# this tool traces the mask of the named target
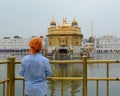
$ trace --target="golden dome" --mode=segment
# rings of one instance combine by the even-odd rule
[[[48,48],[46,47],[43,49],[46,51],[48,51]]]
[[[72,22],[72,25],[78,25],[77,20],[75,18]]]
[[[69,48],[70,52],[73,52],[73,48]]]
[[[51,25],[56,25],[56,23],[54,19],[53,18],[50,24]]]

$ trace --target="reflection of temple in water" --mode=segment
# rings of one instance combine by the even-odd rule
[[[50,24],[50,27],[48,29],[48,36],[47,34],[48,40],[48,44],[47,48],[48,52],[53,54],[55,56],[52,56],[58,59],[68,59],[68,57],[75,55],[76,55],[80,54],[81,48],[81,41],[83,36],[81,32],[81,28],[78,25],[77,21],[74,19],[71,24],[68,24],[66,20],[67,19],[63,19],[63,24],[57,26],[55,20],[53,19]]]
[[[73,80],[56,80],[49,82],[49,87],[51,90],[51,86],[53,90],[52,89],[51,96],[61,96],[58,94],[61,94],[62,90],[64,95],[60,95],[62,96],[69,96],[71,94],[71,96],[76,96],[77,92],[78,94],[82,94],[82,80],[75,81]],[[82,77],[82,68],[81,64],[52,64],[53,76],[54,77]],[[52,85],[54,84],[54,89],[51,85]],[[70,91],[71,93],[69,93]]]

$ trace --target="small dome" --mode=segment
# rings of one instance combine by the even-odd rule
[[[72,25],[78,25],[77,20],[75,18],[72,22]]]
[[[73,52],[73,48],[69,48],[70,52]]]
[[[48,51],[48,48],[46,47],[43,49],[46,51]]]
[[[52,48],[53,53],[56,49],[54,48]]]
[[[56,23],[54,19],[53,18],[50,24],[51,25],[56,25]]]

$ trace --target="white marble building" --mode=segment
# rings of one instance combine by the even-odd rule
[[[0,49],[1,53],[3,51],[22,51],[20,50],[27,51],[29,48],[29,42],[32,38],[25,39],[23,38],[16,38],[4,37],[6,38],[1,38],[0,41]],[[43,40],[43,49],[46,45],[46,44],[45,41],[46,43],[46,38],[42,38]]]
[[[116,37],[111,35],[107,35],[109,36],[98,37],[100,38],[95,38],[94,47],[94,52],[101,53],[120,53],[120,38],[118,37]]]

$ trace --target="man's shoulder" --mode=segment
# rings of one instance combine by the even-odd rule
[[[48,58],[42,55],[39,56],[44,59],[49,60]]]
[[[29,59],[27,58],[31,55],[26,55],[21,59],[24,60]]]

